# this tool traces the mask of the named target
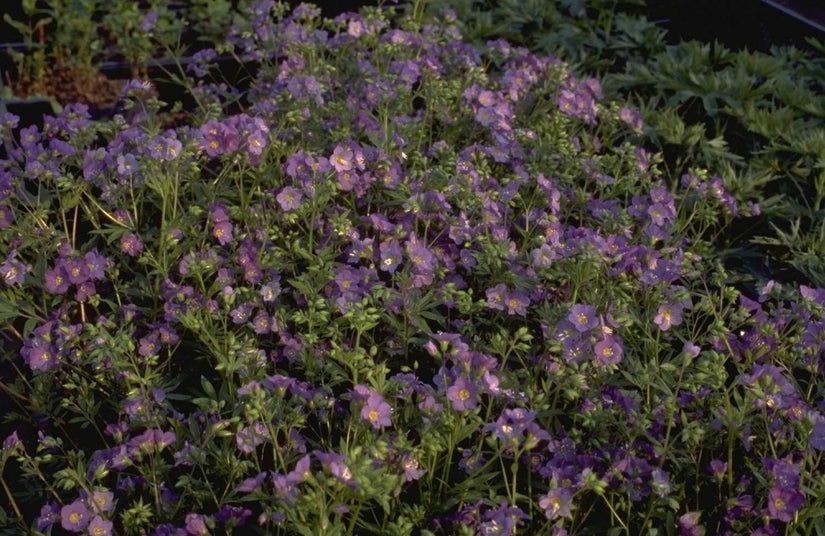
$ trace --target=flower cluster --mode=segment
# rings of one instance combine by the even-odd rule
[[[205,106],[195,123],[166,130],[153,121],[159,105],[146,85],[132,82],[123,92],[135,113],[92,124],[82,107],[69,107],[42,126],[20,129],[0,167],[2,223],[4,354],[21,378],[6,387],[18,432],[3,443],[0,460],[18,472],[25,487],[9,494],[20,524],[46,534],[53,527],[77,534],[416,534],[569,534],[581,532],[755,533],[810,528],[822,494],[814,475],[825,440],[822,375],[824,291],[767,283],[753,296],[733,288],[707,241],[708,233],[754,208],[737,204],[720,180],[700,171],[678,183],[661,176],[659,156],[633,145],[639,117],[626,107],[603,101],[599,82],[574,76],[562,62],[497,42],[482,54],[463,42],[451,24],[422,20],[420,13],[372,9],[326,21],[307,4],[287,13],[282,4],[263,0],[227,36],[237,55],[260,63],[255,79],[243,95],[208,79],[209,69],[196,69],[191,82]]]

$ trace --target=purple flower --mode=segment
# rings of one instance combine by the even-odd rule
[[[201,147],[209,157],[214,157],[235,152],[239,146],[239,134],[237,129],[231,124],[211,120],[200,127],[199,131]]]
[[[88,532],[89,536],[111,536],[112,534],[113,523],[97,515],[91,521],[88,526]]]
[[[594,349],[596,355],[596,359],[602,364],[608,365],[613,364],[618,364],[621,360],[623,347],[619,339],[614,336],[605,334],[600,341],[595,344]]]
[[[274,321],[265,310],[260,310],[255,316],[252,321],[254,330],[256,334],[263,335],[270,333],[274,325]]]
[[[40,514],[36,521],[37,531],[44,532],[60,519],[60,514],[61,510],[58,504],[54,502],[50,502],[41,507]]]
[[[720,483],[724,480],[728,468],[728,464],[720,459],[715,459],[710,461],[708,468],[713,476],[714,480]]]
[[[643,123],[641,115],[637,110],[625,107],[622,107],[618,113],[618,118],[623,122],[630,126],[635,132],[642,132],[643,127]]]
[[[135,257],[141,253],[143,249],[143,244],[139,237],[133,233],[128,234],[123,236],[120,241],[120,251],[131,257]]]
[[[21,350],[21,354],[24,358],[32,370],[44,372],[56,366],[59,362],[58,348],[39,337],[35,337],[27,340]]]
[[[358,487],[357,483],[354,479],[351,471],[344,461],[346,457],[342,454],[322,452],[317,450],[312,452],[321,463],[325,470],[331,474],[342,483],[354,488]]]
[[[684,308],[679,304],[665,304],[658,307],[658,312],[654,319],[654,323],[663,331],[669,330],[671,326],[680,325],[682,321],[681,313]]]
[[[233,226],[231,222],[227,221],[215,221],[213,227],[213,235],[218,241],[220,245],[225,245],[231,243],[233,240]]]
[[[60,512],[61,518],[61,525],[64,530],[75,532],[81,532],[88,526],[91,520],[91,513],[79,499],[72,503],[62,507]]]
[[[360,414],[362,419],[370,423],[376,429],[380,429],[383,427],[392,425],[390,417],[392,409],[379,393],[371,392],[368,396],[366,402],[362,408]]]
[[[125,155],[121,154],[116,159],[118,175],[124,178],[132,177],[137,171],[140,165],[134,155],[130,154]]]
[[[151,157],[163,161],[171,161],[177,158],[182,153],[182,144],[175,136],[175,132],[170,130],[163,134],[156,137],[150,144],[149,152]]]
[[[264,423],[256,422],[252,426],[243,428],[236,436],[236,445],[239,450],[247,454],[254,452],[257,447],[270,438],[270,435]]]
[[[96,249],[87,252],[84,256],[84,259],[88,272],[89,279],[93,280],[100,280],[104,279],[105,275],[104,271],[108,264],[106,257],[98,253]]]
[[[8,436],[3,440],[2,445],[2,449],[9,449],[14,447],[21,443],[19,438],[16,429]]]
[[[654,468],[651,472],[651,478],[650,487],[654,494],[661,498],[667,497],[672,491],[672,485],[668,474],[660,468]]]
[[[332,165],[338,173],[352,170],[355,166],[353,161],[354,157],[353,151],[344,145],[339,144],[335,148],[329,160]]]
[[[259,489],[270,473],[266,471],[260,473],[256,476],[245,479],[236,489],[236,493],[250,493],[254,491]]]
[[[474,384],[463,377],[458,377],[451,386],[447,388],[446,395],[452,406],[457,411],[463,411],[475,408],[477,404],[477,395],[478,389]]]
[[[275,197],[282,209],[286,212],[296,209],[300,206],[303,194],[299,189],[287,186]]]
[[[420,469],[418,461],[414,455],[409,453],[404,453],[401,458],[401,468],[403,469],[405,478],[407,482],[418,480],[423,474],[425,470]]]
[[[45,280],[45,287],[48,292],[55,294],[64,294],[69,288],[70,284],[63,265],[59,264],[54,268],[46,272],[44,276]]]
[[[768,496],[768,515],[773,519],[785,522],[793,521],[795,513],[799,511],[804,505],[805,497],[803,493],[797,489],[781,487],[774,487],[770,489]]]
[[[19,261],[15,260],[17,251],[13,250],[9,254],[4,262],[0,266],[0,275],[8,286],[21,285],[24,280],[24,276],[28,269],[26,265]]]
[[[379,246],[380,259],[381,259],[379,270],[394,273],[400,263],[402,256],[402,250],[400,244],[397,239],[390,239],[380,243]]]
[[[598,320],[596,308],[594,306],[585,304],[577,304],[572,307],[567,317],[567,318],[573,325],[578,332],[582,333],[590,330],[598,325]]]
[[[261,154],[268,143],[269,129],[264,122],[262,118],[258,117],[251,118],[245,114],[241,114],[238,121],[242,123],[241,134],[246,134],[247,143],[246,146],[247,151],[253,164],[257,163]]]
[[[700,512],[688,512],[679,517],[678,524],[679,532],[680,536],[703,536],[705,533],[705,529],[699,524],[700,516]]]
[[[487,306],[492,309],[500,310],[504,311],[507,307],[505,299],[507,292],[507,288],[505,284],[502,283],[486,290],[486,296]]]
[[[530,300],[524,292],[518,291],[513,291],[507,295],[505,302],[506,304],[508,314],[515,315],[526,316],[527,312],[527,308],[530,304]]]
[[[249,321],[253,311],[254,306],[250,304],[242,304],[230,312],[230,316],[234,324],[239,325],[244,324]]]
[[[158,335],[155,333],[150,333],[139,340],[138,354],[144,357],[157,355],[157,354],[160,349],[160,343]]]
[[[775,487],[796,488],[799,486],[800,478],[800,470],[799,465],[791,463],[785,460],[778,460],[768,459],[764,465],[770,470],[773,478],[773,483]]]
[[[213,516],[216,522],[235,527],[239,527],[244,525],[248,517],[252,514],[251,510],[244,508],[228,504],[224,504],[218,512]]]
[[[200,536],[208,534],[208,529],[205,522],[206,518],[202,514],[188,513],[185,518],[185,528],[188,534],[194,536]],[[268,473],[262,473],[265,475]]]
[[[166,447],[175,443],[176,437],[173,431],[164,432],[159,429],[149,429],[139,435],[134,437],[127,442],[130,452],[134,454],[139,453],[145,453],[160,452]]]
[[[545,510],[545,514],[548,519],[552,520],[563,517],[570,517],[572,514],[571,509],[573,502],[573,494],[569,488],[564,487],[550,490],[547,494],[540,499],[539,506]]]
[[[282,289],[279,282],[279,278],[277,275],[272,279],[274,280],[267,283],[262,286],[260,291],[261,297],[264,302],[273,302],[280,294]]]
[[[514,408],[510,409],[505,409],[500,417],[494,423],[490,423],[484,426],[482,430],[489,431],[493,431],[500,440],[507,442],[521,435],[532,424],[535,417],[535,413],[521,408]]]
[[[110,491],[94,491],[92,495],[92,499],[90,503],[92,508],[96,513],[107,512],[111,511],[115,505],[113,504],[114,494]]]

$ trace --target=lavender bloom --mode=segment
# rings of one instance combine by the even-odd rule
[[[402,255],[402,250],[399,242],[395,238],[379,243],[380,263],[379,270],[394,273],[401,261]]]
[[[577,331],[581,333],[589,331],[598,325],[598,319],[596,309],[594,306],[585,304],[577,304],[572,307],[570,312],[567,317]]]
[[[126,442],[131,454],[160,452],[166,447],[175,443],[176,437],[173,431],[164,432],[159,429],[150,429],[135,437]]]
[[[0,273],[5,283],[9,286],[22,285],[25,273],[29,270],[28,266],[19,261],[15,260],[16,254],[17,254],[16,250],[12,250],[9,254],[4,262],[0,266]]]
[[[25,342],[21,351],[21,355],[32,370],[44,372],[56,366],[59,362],[59,356],[57,346],[38,336],[28,338]]]
[[[679,517],[678,524],[679,532],[680,536],[704,536],[706,529],[699,524],[700,516],[700,512],[688,512]]]
[[[231,222],[227,221],[215,221],[213,227],[213,235],[218,241],[220,245],[225,245],[230,243],[234,240],[233,233],[233,226]]]
[[[95,248],[84,255],[84,259],[88,272],[89,279],[94,281],[104,279],[105,275],[104,271],[107,267],[109,263],[105,256],[98,253]]]
[[[712,475],[714,479],[717,483],[721,483],[723,481],[728,468],[728,464],[720,459],[715,459],[710,461],[708,468]]]
[[[489,423],[484,426],[482,430],[489,431],[493,431],[498,439],[507,442],[523,434],[532,423],[535,417],[535,413],[521,408],[514,408],[510,409],[505,409],[500,417],[493,423]]]
[[[597,361],[602,364],[606,365],[617,364],[621,361],[621,357],[623,348],[621,342],[617,337],[610,335],[604,335],[601,340],[595,344],[594,349]]]
[[[175,136],[174,131],[168,131],[156,137],[150,144],[149,152],[151,157],[155,159],[167,162],[174,160],[182,153],[182,144]]]
[[[65,268],[62,264],[58,264],[55,268],[48,270],[45,274],[45,287],[48,292],[55,294],[64,294],[68,289],[70,285],[68,278],[65,272]]]
[[[239,148],[239,134],[236,128],[231,124],[211,120],[201,126],[199,131],[201,147],[209,157],[213,158],[221,155],[234,153]]]
[[[51,527],[60,519],[60,514],[61,510],[58,504],[54,502],[50,502],[41,507],[40,514],[36,521],[36,527],[39,532],[44,532]]]
[[[275,325],[273,320],[267,312],[261,309],[255,316],[252,321],[254,330],[256,334],[263,335],[270,333]]]
[[[141,337],[138,348],[138,354],[144,357],[157,355],[157,354],[160,349],[160,343],[158,335],[154,333]]]
[[[446,391],[447,397],[451,404],[454,410],[461,412],[475,408],[477,404],[477,398],[478,388],[471,382],[463,377],[458,377],[450,387]]]
[[[418,460],[411,453],[404,453],[401,458],[401,467],[404,472],[405,480],[409,482],[417,480],[424,474],[425,470],[420,469]]]
[[[135,257],[141,253],[143,249],[143,244],[139,237],[133,233],[128,234],[123,236],[120,241],[120,251],[131,257]]]
[[[262,472],[255,476],[246,479],[235,489],[236,493],[250,493],[259,489],[270,473],[268,472]]]
[[[114,506],[114,494],[110,491],[94,491],[90,502],[91,506],[96,513],[107,512],[111,511]]]
[[[260,445],[265,441],[269,439],[269,433],[264,423],[256,422],[250,427],[245,427],[236,435],[236,444],[238,449],[242,452],[249,454],[253,452]]]
[[[4,449],[10,449],[15,447],[21,443],[16,430],[8,436],[3,440],[1,448]]]
[[[509,293],[505,300],[508,314],[511,315],[515,315],[526,316],[527,312],[527,308],[530,304],[530,300],[526,294],[520,291],[514,291]]]
[[[246,519],[252,514],[251,510],[244,508],[228,504],[224,504],[218,512],[214,516],[214,520],[219,523],[236,527],[241,527],[246,523]]]
[[[636,133],[641,133],[643,129],[643,123],[641,115],[637,110],[625,107],[622,107],[618,113],[618,118],[623,122],[630,126]]]
[[[105,519],[98,515],[96,515],[88,525],[88,532],[89,536],[111,536],[112,534],[113,523],[110,521]]]
[[[486,290],[486,296],[487,306],[492,309],[500,310],[504,311],[507,307],[505,303],[505,299],[507,292],[507,288],[505,284],[502,283]]]
[[[651,472],[651,478],[650,487],[654,494],[661,498],[667,497],[673,490],[669,475],[664,471],[658,468],[654,468]]]
[[[369,423],[376,429],[380,429],[383,427],[392,425],[390,418],[392,408],[383,398],[379,393],[371,392],[368,397],[361,411],[361,418]]]
[[[683,309],[683,306],[679,304],[665,304],[658,307],[658,312],[654,319],[654,323],[663,331],[669,330],[672,326],[681,324],[682,320],[681,313]]]
[[[299,189],[287,186],[275,197],[282,209],[286,212],[296,209],[300,206],[303,194]]]
[[[185,518],[185,528],[188,534],[194,536],[202,536],[208,534],[208,529],[205,522],[206,518],[202,514],[188,513]]]
[[[233,323],[237,325],[244,324],[250,320],[252,313],[254,309],[254,306],[250,304],[242,304],[230,312],[230,316]]]
[[[116,158],[117,168],[117,172],[120,177],[127,179],[135,175],[139,167],[139,163],[133,154],[121,155]]]
[[[77,532],[83,531],[89,524],[91,520],[91,513],[79,499],[72,503],[62,507],[60,512],[62,528],[68,531]]]
[[[550,520],[566,517],[570,517],[572,514],[571,508],[573,503],[573,492],[568,488],[564,487],[550,490],[547,494],[540,499],[539,506],[545,510],[546,517]]]
[[[783,522],[789,522],[793,520],[796,513],[804,506],[805,500],[805,495],[797,489],[781,487],[774,487],[770,489],[768,496],[768,514],[772,519],[776,519]]]
[[[331,474],[342,483],[354,488],[358,488],[358,484],[354,479],[351,471],[344,461],[346,457],[342,454],[322,452],[317,450],[312,452],[321,463],[325,470]]]
[[[793,488],[798,488],[800,481],[800,469],[799,465],[791,463],[785,460],[777,460],[769,459],[764,461],[765,467],[770,470],[773,478],[774,487]]]
[[[335,147],[329,160],[335,170],[339,173],[352,170],[355,166],[353,161],[354,157],[353,151],[348,147],[340,144]]]

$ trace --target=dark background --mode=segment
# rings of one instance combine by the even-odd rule
[[[806,49],[805,36],[813,36],[825,40],[825,1],[821,0],[646,0],[646,6],[639,11],[668,31],[668,40],[674,42],[693,39],[710,42],[716,40],[734,49],[745,47],[751,50],[768,51],[771,45],[794,45]],[[377,0],[315,0],[315,4],[321,7],[325,16],[332,17],[345,11],[357,11],[360,6],[377,4]],[[0,0],[0,14],[8,14],[19,21],[24,18],[19,0]],[[21,36],[4,22],[0,16],[0,44],[20,41]],[[297,5],[302,0],[290,0],[290,4]],[[787,13],[794,12],[796,17]]]

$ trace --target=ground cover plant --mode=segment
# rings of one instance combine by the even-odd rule
[[[663,153],[667,174],[678,177],[696,167],[711,169],[738,200],[762,199],[760,217],[744,220],[719,237],[718,249],[730,269],[751,285],[768,277],[821,286],[825,280],[822,205],[823,194],[823,77],[825,73],[825,49],[821,40],[809,39],[798,47],[766,43],[762,50],[732,50],[724,44],[724,34],[714,43],[674,41],[659,21],[646,20],[643,2],[635,0],[562,1],[556,2],[531,1],[435,0],[430,7],[436,14],[447,8],[454,11],[465,39],[482,48],[489,39],[503,38],[541,54],[551,54],[563,59],[580,75],[599,76],[606,97],[639,108],[646,124],[639,143]]]
[[[160,127],[152,85],[138,79],[123,88],[124,113],[109,121],[91,121],[84,105],[69,106],[39,127],[16,128],[14,116],[0,118],[7,157],[0,168],[2,379],[1,521],[7,534],[177,535],[220,534],[346,535],[633,534],[823,534],[825,422],[822,373],[825,289],[767,281],[749,295],[732,286],[714,244],[738,219],[758,213],[760,198],[738,200],[705,168],[670,177],[661,154],[637,144],[645,127],[638,110],[605,99],[598,79],[578,76],[563,61],[497,40],[480,51],[465,43],[451,16],[429,18],[422,2],[323,19],[315,8],[263,1],[233,25],[225,41],[240,59],[258,64],[256,79],[245,93],[211,81],[208,51],[186,82],[200,105],[197,122],[170,129]]]

